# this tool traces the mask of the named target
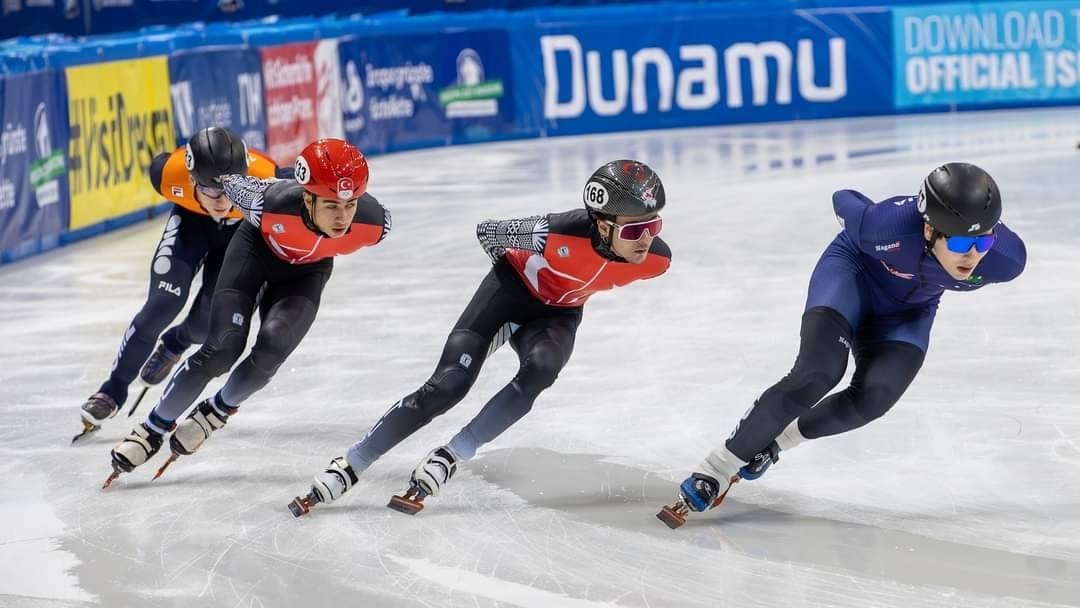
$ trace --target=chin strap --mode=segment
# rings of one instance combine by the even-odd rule
[[[592,221],[590,233],[592,245],[597,254],[606,259],[618,262],[627,262],[627,260],[617,254],[612,250],[610,241],[605,241],[596,224],[596,219],[606,219],[601,216],[590,212],[589,216]],[[613,233],[609,231],[609,236]]]
[[[301,208],[301,220],[308,229],[317,234],[326,238],[333,238],[318,227],[309,213],[307,203],[302,201]]]

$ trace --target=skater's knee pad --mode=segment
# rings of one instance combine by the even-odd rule
[[[899,399],[903,392],[903,388],[899,388],[888,383],[872,383],[851,391],[850,393],[855,412],[860,417],[863,424],[870,422],[884,415]]]
[[[404,405],[417,409],[430,418],[442,414],[463,399],[474,382],[480,368],[489,341],[475,332],[467,330],[455,330],[450,334],[437,368],[427,382],[419,389],[403,400]]]
[[[435,375],[416,391],[403,399],[403,405],[416,409],[428,420],[444,413],[463,399],[471,384],[463,370],[448,369],[437,371]]]
[[[780,388],[791,401],[809,406],[817,402],[842,380],[847,367],[853,331],[845,318],[834,310],[827,308],[814,308],[803,315],[799,352],[795,364],[787,376],[780,382]]]
[[[227,373],[239,358],[243,351],[245,344],[244,335],[240,332],[228,332],[217,340],[203,344],[197,352],[189,358],[188,365],[192,367],[200,367],[213,378]]]
[[[292,330],[289,324],[279,319],[272,318],[261,326],[256,342],[252,349],[250,357],[255,368],[268,376],[272,376],[296,346]]]
[[[517,385],[528,396],[534,398],[541,392],[552,385],[555,381],[564,364],[564,359],[557,344],[552,341],[544,341],[537,344],[529,353],[521,365],[516,378]]]

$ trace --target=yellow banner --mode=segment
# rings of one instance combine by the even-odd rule
[[[162,56],[143,59],[120,61],[67,68],[65,72],[68,90],[70,135],[68,172],[71,200],[70,229],[76,229],[152,205],[162,199],[154,190],[149,180],[149,168],[154,155],[175,149],[167,59]]]

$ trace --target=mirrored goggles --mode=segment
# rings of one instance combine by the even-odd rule
[[[984,253],[991,249],[996,239],[996,234],[984,234],[986,235],[968,236],[946,236],[945,238],[948,250],[954,253],[965,254],[974,246],[978,253]]]
[[[615,230],[618,238],[628,241],[636,241],[642,238],[646,232],[654,238],[660,234],[662,227],[662,220],[659,216],[648,220],[620,225],[608,220],[608,222]]]
[[[225,194],[224,188],[221,186],[208,186],[201,184],[197,184],[196,189],[202,194],[211,198],[218,198]]]

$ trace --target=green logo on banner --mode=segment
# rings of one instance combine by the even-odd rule
[[[66,172],[66,167],[62,150],[57,149],[31,164],[29,173],[30,183],[33,188],[37,189],[45,184],[58,178]]]

